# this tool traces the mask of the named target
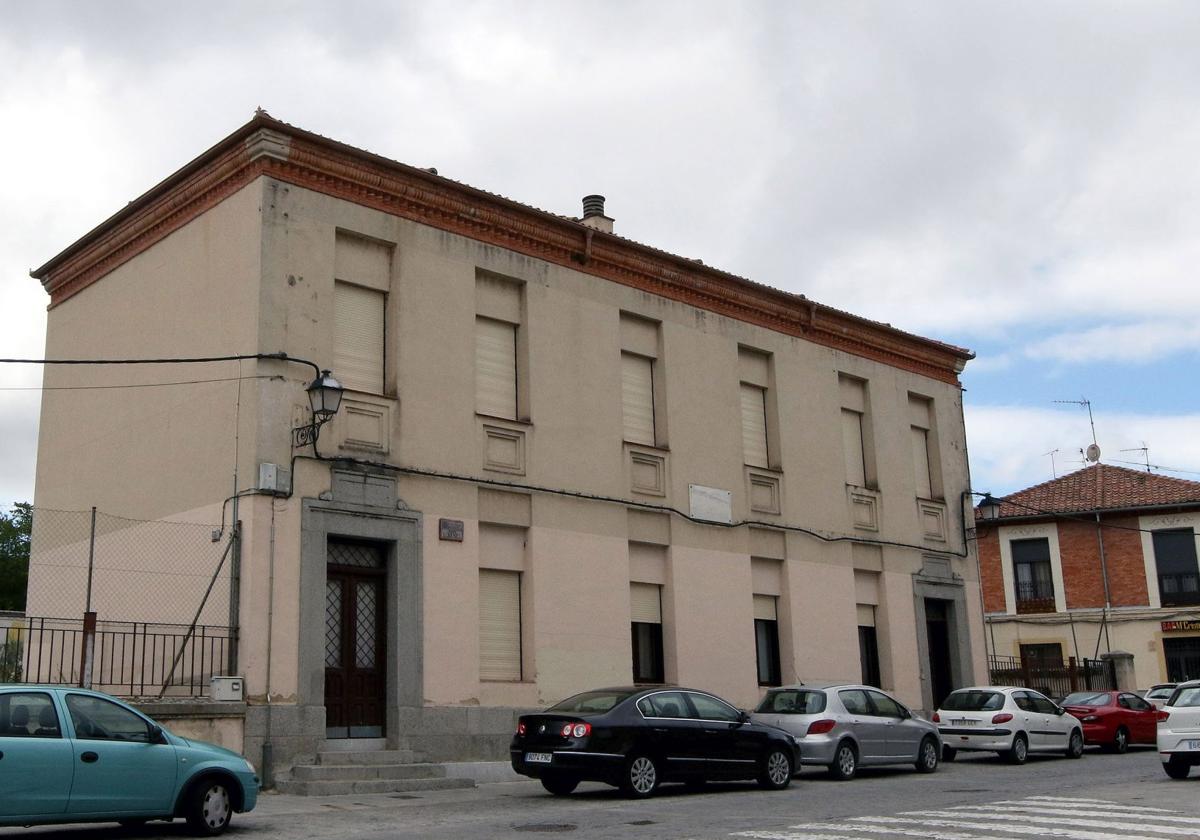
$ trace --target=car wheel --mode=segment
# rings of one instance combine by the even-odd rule
[[[1084,748],[1084,742],[1082,734],[1079,729],[1075,729],[1071,733],[1066,754],[1067,758],[1077,759],[1082,757]]]
[[[644,755],[635,755],[626,763],[620,786],[623,793],[627,796],[635,798],[644,798],[653,794],[660,782],[658,767],[653,759]]]
[[[843,741],[838,745],[833,762],[829,767],[829,773],[835,780],[846,781],[853,779],[857,770],[857,753],[852,743],[848,741]]]
[[[943,746],[941,760],[944,762],[953,762],[956,758],[958,750],[948,746]]]
[[[232,814],[232,799],[228,786],[224,781],[210,778],[201,781],[191,792],[186,815],[189,826],[198,834],[205,836],[213,836],[221,834],[229,824]]]
[[[568,795],[576,789],[580,780],[576,778],[568,776],[553,776],[549,777],[542,777],[540,781],[545,790],[554,795],[559,796],[563,796]]]
[[[758,781],[760,787],[770,790],[783,790],[790,784],[793,770],[792,760],[787,753],[780,749],[771,749],[763,760]]]
[[[939,762],[939,753],[937,745],[933,738],[927,736],[921,743],[915,765],[918,771],[924,773],[932,773],[937,770]]]
[[[1190,764],[1177,758],[1173,757],[1163,764],[1164,771],[1172,779],[1181,780],[1187,778],[1191,768]]]
[[[1026,762],[1028,755],[1028,743],[1025,735],[1019,734],[1014,737],[1011,748],[1004,754],[1006,759],[1009,763],[1021,765]]]
[[[1124,727],[1119,727],[1116,732],[1112,745],[1112,749],[1115,753],[1122,754],[1127,752],[1129,744],[1129,731]]]

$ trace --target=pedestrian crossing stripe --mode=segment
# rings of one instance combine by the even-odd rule
[[[1031,796],[1020,800],[1004,800],[986,804],[901,812],[894,816],[867,816],[799,824],[776,830],[753,830],[737,832],[732,836],[765,840],[897,840],[904,838],[922,838],[926,840],[1015,840],[1027,837],[1061,838],[1065,840],[1172,840],[1178,837],[1200,838],[1200,821],[1169,809],[1128,805],[1101,799],[1082,797]]]

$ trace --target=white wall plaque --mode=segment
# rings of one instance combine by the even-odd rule
[[[727,524],[732,522],[732,496],[731,491],[691,484],[689,486],[690,514],[693,518]]]

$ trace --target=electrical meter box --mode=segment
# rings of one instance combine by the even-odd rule
[[[234,676],[213,676],[211,680],[211,696],[214,701],[243,701],[243,678]]]

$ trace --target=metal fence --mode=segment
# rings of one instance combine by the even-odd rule
[[[15,623],[6,630],[0,650],[0,682],[15,682],[80,685],[86,682],[91,688],[122,696],[199,696],[208,693],[211,676],[225,674],[234,637],[230,627],[220,626],[97,621],[90,643],[91,657],[85,668],[85,620],[33,617]]]
[[[236,672],[236,636],[237,560],[229,528],[206,522],[130,519],[93,510],[73,511],[33,508],[26,618],[7,627],[0,642],[0,680],[85,685],[124,696],[171,695],[195,696],[207,693],[211,676]]]
[[[1012,656],[988,656],[988,662],[991,684],[996,685],[1028,687],[1056,700],[1076,691],[1116,689],[1115,669],[1111,661],[1086,658],[1080,661],[1071,656],[1066,663],[1050,664]]]

